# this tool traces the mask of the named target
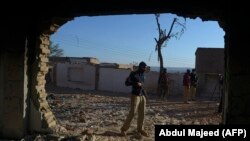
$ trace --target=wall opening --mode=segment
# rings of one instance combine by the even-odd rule
[[[118,64],[136,64],[141,61],[145,61],[156,74],[159,66],[155,49],[155,43],[154,38],[157,37],[157,27],[154,15],[150,14],[148,15],[99,16],[93,17],[80,17],[65,24],[54,34],[50,38],[51,42],[58,45],[64,49],[65,53],[56,63],[50,66],[52,71],[49,74],[52,83],[46,84],[46,88],[48,95],[47,99],[55,115],[60,123],[68,130],[78,134],[86,129],[91,127],[96,129],[100,126],[103,133],[105,129],[118,130],[126,116],[129,106],[129,94],[130,88],[125,88],[125,91],[120,92],[111,85],[107,85],[107,83],[117,83],[115,80],[105,77],[113,74],[117,69],[111,69]],[[171,39],[162,51],[164,59],[164,66],[168,68],[169,73],[173,73],[174,83],[172,93],[167,101],[161,101],[154,92],[150,93],[152,98],[148,104],[146,118],[152,119],[145,125],[150,131],[155,123],[166,124],[218,124],[222,121],[219,114],[215,116],[211,117],[217,109],[219,100],[214,95],[217,74],[222,73],[217,71],[207,72],[202,71],[200,78],[205,84],[202,94],[197,90],[197,100],[188,105],[186,111],[182,109],[182,97],[183,93],[182,82],[183,73],[188,69],[198,67],[196,55],[197,48],[216,48],[223,49],[224,45],[223,36],[224,32],[220,29],[218,23],[209,21],[204,23],[199,19],[193,20],[187,18],[186,25],[186,30],[179,40]],[[162,27],[168,30],[169,26],[168,24],[175,15],[163,14],[160,18]],[[86,59],[97,59],[99,63],[93,63],[86,68]],[[205,61],[217,56],[213,54],[206,53]],[[122,70],[124,75],[119,82],[122,85],[128,70]],[[65,82],[63,78],[74,78],[75,82]],[[83,79],[93,80],[92,84]],[[82,74],[85,78],[74,76]],[[206,66],[201,66],[203,70],[206,70]],[[98,75],[98,79],[92,78]],[[207,95],[203,95],[205,89]],[[203,62],[198,65],[204,65]],[[146,21],[142,21],[145,17]],[[160,108],[156,106],[163,106]]]

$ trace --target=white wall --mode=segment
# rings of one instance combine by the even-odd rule
[[[126,77],[128,77],[131,71],[129,70],[122,69],[108,68],[100,68],[99,73],[99,77],[98,90],[103,91],[117,92],[130,93],[131,91],[131,87],[129,86],[130,87],[125,86],[124,82],[125,82]]]
[[[94,90],[95,88],[95,66],[93,66],[86,64],[68,64],[58,63],[56,66],[56,83],[57,86],[73,88],[79,88],[85,90]]]
[[[220,87],[219,83],[218,78],[219,80],[218,74],[210,74],[200,73],[198,74],[197,74],[199,79],[198,82],[197,91],[197,95],[206,97],[210,97],[211,99],[216,98],[218,98],[219,97],[221,93],[220,94],[219,85]]]
[[[85,64],[68,64],[58,63],[56,69],[57,73],[56,74],[57,86],[73,88],[79,88],[85,90],[94,90],[95,88],[95,82],[96,76],[95,74],[96,68],[93,66]],[[128,77],[131,71],[129,70],[124,69],[108,68],[100,67],[99,69],[99,73],[98,90],[103,91],[115,92],[130,93],[131,91],[131,86],[125,86],[124,82],[125,82],[126,77]],[[171,81],[170,86],[170,95],[182,95],[183,93],[183,89],[182,82],[183,74],[179,73],[172,73],[174,74],[169,74],[170,76]],[[158,77],[159,76],[158,72],[147,72],[149,73],[145,73],[145,81],[144,86],[148,92],[152,94],[156,94],[157,90],[157,87]]]
[[[183,74],[179,73],[171,73],[169,74],[170,82],[170,95],[182,95],[183,93],[183,89],[182,82]],[[145,73],[145,87],[149,93],[151,93],[156,94],[157,90],[157,86],[159,74],[158,72],[148,72],[150,73]]]
[[[149,73],[145,73],[145,79],[144,86],[148,93],[156,93],[158,80],[159,73],[157,72],[147,72]]]
[[[129,75],[131,71],[129,70],[120,69],[108,68],[100,68],[100,77],[98,87],[99,85],[98,90],[102,91],[119,92],[130,93],[131,91],[131,86],[127,87],[128,86],[125,86],[124,82],[127,76],[129,76]],[[182,80],[183,74],[177,73],[173,73],[175,74],[170,74],[171,83],[170,86],[170,94],[173,95],[182,95],[183,93]],[[152,94],[156,94],[157,90],[158,76],[159,76],[158,72],[147,72],[149,73],[145,73],[145,81],[144,86],[147,91]]]
[[[170,76],[170,95],[183,95],[184,91],[183,84],[183,77],[184,73],[171,73]]]

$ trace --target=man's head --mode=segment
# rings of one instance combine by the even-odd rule
[[[163,68],[163,73],[166,73],[167,71],[167,69],[165,68]]]
[[[146,63],[142,61],[142,62],[139,63],[139,69],[141,72],[145,72],[146,71],[146,67],[147,67]]]
[[[188,70],[185,72],[190,73],[190,69],[186,69]]]

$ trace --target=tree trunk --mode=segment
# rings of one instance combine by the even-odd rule
[[[162,48],[164,43],[165,42],[171,38],[172,37],[171,33],[174,25],[177,20],[177,18],[174,18],[172,22],[171,26],[167,35],[166,34],[166,30],[162,30],[160,26],[159,20],[159,16],[161,16],[157,14],[155,15],[158,29],[159,34],[158,41],[155,37],[156,45],[156,49],[158,53],[158,57],[160,64],[160,69],[158,79],[158,81],[157,94],[161,94],[159,93],[160,91],[160,87],[159,82],[163,69],[164,65],[163,67],[163,57],[161,51]]]
[[[158,54],[160,65],[160,74],[162,72],[163,68],[163,59],[161,51],[161,47],[158,47]]]

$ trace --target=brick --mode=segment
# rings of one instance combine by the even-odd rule
[[[39,80],[38,82],[37,80],[37,85],[45,85],[46,84],[46,80]]]
[[[41,75],[43,76],[37,76],[36,79],[37,81],[41,81],[45,80],[45,75]]]
[[[46,112],[44,114],[45,117],[54,116],[52,112],[50,111]]]
[[[46,100],[42,99],[40,99],[39,107],[42,109],[47,109],[49,106]]]
[[[40,58],[41,63],[42,62],[44,62],[48,63],[49,61],[48,57],[44,57]]]
[[[49,123],[48,124],[49,129],[50,128],[56,126],[56,121],[55,120],[53,121]]]
[[[47,67],[43,66],[45,67],[40,67],[40,71],[46,72],[47,73],[49,68],[46,66]]]
[[[41,51],[43,54],[50,54],[50,49],[46,48],[42,48]]]
[[[46,99],[47,95],[47,93],[43,92],[41,93],[39,93],[39,98],[44,99]]]
[[[54,24],[50,26],[50,31],[52,32],[56,32],[59,27],[59,25],[55,24]]]
[[[55,116],[52,115],[44,117],[47,122],[47,123],[51,123],[51,122],[55,121],[54,117]]]
[[[41,45],[42,44],[49,46],[50,42],[49,37],[45,35],[44,35],[40,36]]]

